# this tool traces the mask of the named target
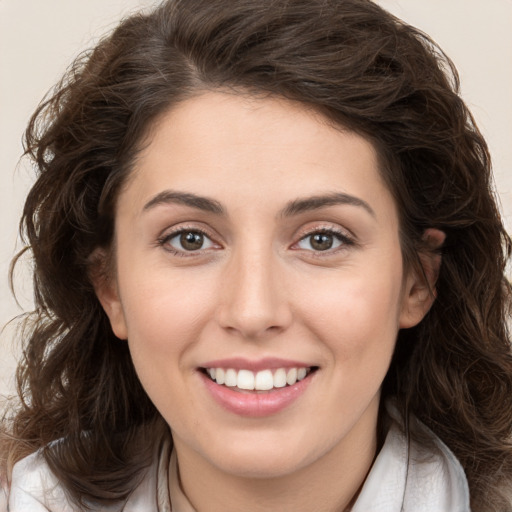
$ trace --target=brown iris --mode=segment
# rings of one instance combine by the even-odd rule
[[[319,251],[323,251],[327,250],[331,248],[333,244],[333,235],[326,233],[319,233],[311,235],[310,242],[312,248]]]
[[[201,249],[203,245],[204,241],[204,237],[203,233],[190,231],[181,233],[180,238],[180,242],[182,247],[186,250],[191,251]]]

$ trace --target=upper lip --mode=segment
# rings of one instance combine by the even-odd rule
[[[199,367],[204,368],[222,368],[239,370],[242,369],[246,369],[255,372],[267,369],[290,368],[302,368],[300,367],[308,368],[314,366],[314,365],[298,361],[273,357],[267,357],[256,360],[252,360],[241,357],[233,357],[231,358],[219,359],[206,362]]]

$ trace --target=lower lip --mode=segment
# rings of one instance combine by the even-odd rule
[[[276,388],[267,392],[244,392],[236,391],[223,385],[218,384],[202,373],[200,374],[207,389],[217,403],[227,410],[240,416],[253,417],[263,417],[272,415],[278,413],[296,401],[306,390],[314,374],[310,373],[307,377],[291,386],[286,386],[282,388]]]

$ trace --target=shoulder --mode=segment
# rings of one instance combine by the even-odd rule
[[[21,512],[30,510],[33,512],[49,511],[54,512],[74,512],[78,509],[72,507],[68,499],[64,490],[55,476],[48,467],[40,452],[35,452],[17,463],[13,470],[11,486],[9,494],[9,512]]]
[[[354,507],[352,512],[365,512],[369,510],[383,512],[470,512],[468,484],[462,466],[446,445],[430,430],[413,417],[406,428],[398,411],[392,404],[387,404],[390,425],[384,445],[376,458]]]
[[[434,507],[430,510],[466,512],[470,512],[470,501],[468,484],[464,470],[458,460],[452,452],[439,437],[418,420],[411,417],[409,446],[407,490],[404,504],[406,510],[415,510],[418,502],[423,503],[430,501]]]
[[[64,487],[50,469],[40,451],[38,451],[19,461],[13,468],[12,478],[8,501],[8,512],[81,512],[70,498]],[[156,502],[156,461],[148,470],[140,483],[130,496],[127,501],[117,502],[108,507],[104,505],[97,507],[91,506],[91,510],[100,510],[104,512],[115,512],[119,511],[128,512],[154,512]]]

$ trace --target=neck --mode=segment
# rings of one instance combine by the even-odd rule
[[[377,451],[377,440],[375,423],[372,430],[352,432],[341,443],[318,459],[289,474],[268,478],[249,478],[224,472],[203,459],[199,454],[177,440],[174,445],[177,451],[181,489],[197,512],[237,512],[241,510],[249,512],[262,512],[270,510],[278,510],[282,512],[303,512],[320,509],[324,512],[341,512],[348,511],[354,503],[370,469]]]

